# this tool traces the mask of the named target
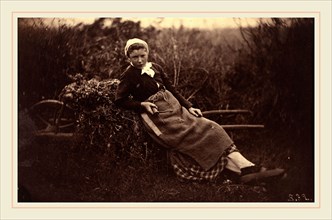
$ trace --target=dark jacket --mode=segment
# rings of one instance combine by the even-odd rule
[[[141,69],[136,68],[131,65],[122,73],[120,80],[121,81],[118,87],[116,94],[115,104],[127,109],[135,110],[140,112],[144,110],[141,106],[141,102],[145,101],[152,95],[159,91],[160,88],[165,88],[169,91],[175,96],[182,106],[186,108],[192,107],[192,103],[188,101],[174,88],[165,72],[163,71],[162,67],[154,63],[153,62],[152,67],[155,72],[154,78],[152,78],[146,74],[141,75]]]

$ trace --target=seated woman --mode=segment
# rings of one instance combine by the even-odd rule
[[[237,174],[239,177],[240,182],[249,184],[258,181],[264,181],[269,178],[280,177],[286,172],[282,169],[274,169],[270,170],[256,165],[244,157],[235,146],[233,141],[221,126],[215,122],[203,117],[201,111],[196,108],[180,94],[172,85],[166,74],[160,66],[154,63],[148,62],[149,48],[147,43],[140,39],[135,38],[127,41],[125,48],[125,55],[129,58],[130,64],[121,76],[120,83],[117,90],[115,103],[124,108],[134,110],[141,114],[143,123],[148,133],[153,139],[156,142],[170,151],[170,160],[176,174],[181,180],[214,180],[225,168]]]

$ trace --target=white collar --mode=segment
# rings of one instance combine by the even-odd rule
[[[152,64],[151,62],[147,62],[145,66],[143,67],[141,71],[141,75],[143,75],[145,73],[151,77],[153,78],[155,74],[155,72],[152,68],[151,70]]]

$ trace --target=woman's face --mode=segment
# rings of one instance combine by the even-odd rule
[[[129,60],[135,68],[142,69],[145,65],[147,63],[148,57],[148,53],[146,49],[144,48],[140,48],[142,49],[133,50],[129,55]]]

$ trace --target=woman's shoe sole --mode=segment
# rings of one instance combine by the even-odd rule
[[[284,169],[276,168],[277,169],[267,170],[261,170],[260,172],[248,174],[241,177],[240,178],[240,182],[246,184],[254,183],[259,182],[268,182],[275,179],[287,177]]]

